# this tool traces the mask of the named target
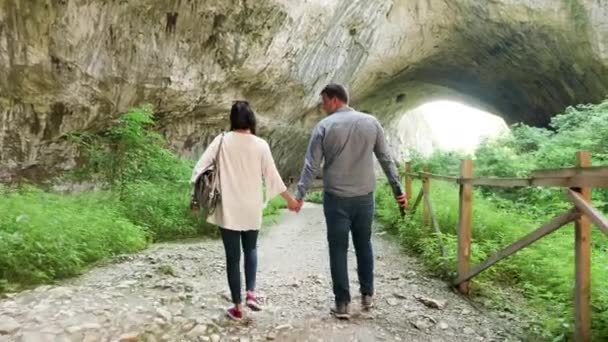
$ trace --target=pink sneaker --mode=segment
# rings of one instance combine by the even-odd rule
[[[243,316],[242,311],[237,310],[236,307],[232,307],[226,310],[226,312],[227,316],[233,320],[238,321],[240,321],[241,320]]]
[[[257,300],[255,293],[251,292],[247,292],[246,299],[246,304],[251,310],[256,311],[260,311],[263,309],[262,308]]]

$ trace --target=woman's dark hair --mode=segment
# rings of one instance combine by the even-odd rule
[[[256,135],[256,120],[255,115],[248,102],[246,101],[235,101],[232,106],[230,114],[230,122],[231,126],[230,129],[231,131],[236,130],[249,129],[252,134]]]

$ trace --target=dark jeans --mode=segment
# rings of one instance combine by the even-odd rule
[[[352,235],[353,243],[356,251],[358,276],[360,285],[360,291],[362,295],[374,295],[373,274],[374,263],[371,239],[371,231],[374,209],[374,193],[361,196],[346,198],[336,196],[325,192],[324,197],[324,210],[327,227],[327,235],[329,246],[330,264],[334,295],[336,303],[347,303],[351,302],[347,262],[347,255],[349,243],[349,231]]]
[[[255,291],[257,264],[257,242],[258,230],[240,231],[236,231],[220,228],[226,256],[227,275],[233,303],[238,304],[242,302],[241,293],[240,258],[241,240],[245,259],[245,269],[246,291]]]

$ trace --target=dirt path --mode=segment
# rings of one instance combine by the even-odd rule
[[[402,254],[395,244],[376,235],[374,244],[376,259],[376,308],[369,314],[362,314],[358,308],[357,283],[353,250],[349,256],[354,303],[354,317],[349,321],[339,321],[329,316],[331,293],[325,229],[321,207],[308,204],[299,215],[285,213],[279,223],[263,234],[259,244],[259,262],[258,285],[266,309],[258,313],[249,313],[246,322],[236,324],[225,319],[221,312],[229,305],[222,246],[219,241],[200,241],[189,243],[159,244],[143,252],[95,269],[80,277],[55,286],[44,286],[0,300],[0,342],[9,341],[264,341],[515,341],[518,328],[490,313],[480,312],[450,290],[444,282],[426,277],[416,260]],[[438,310],[423,304],[418,297],[430,298],[446,306]]]

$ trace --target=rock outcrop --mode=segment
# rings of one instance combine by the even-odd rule
[[[544,125],[550,116],[568,105],[601,100],[608,92],[608,2],[593,0],[307,0],[164,0],[0,0],[0,179],[10,180],[16,173],[33,177],[73,167],[75,151],[64,138],[71,132],[102,130],[119,113],[144,102],[153,104],[166,135],[174,148],[186,155],[198,155],[213,134],[226,127],[227,111],[233,99],[250,99],[259,114],[264,136],[270,140],[285,178],[297,174],[310,127],[321,117],[316,105],[320,88],[332,80],[349,85],[355,106],[379,116],[387,125],[405,110],[435,98],[456,99],[499,113],[508,120]]]

